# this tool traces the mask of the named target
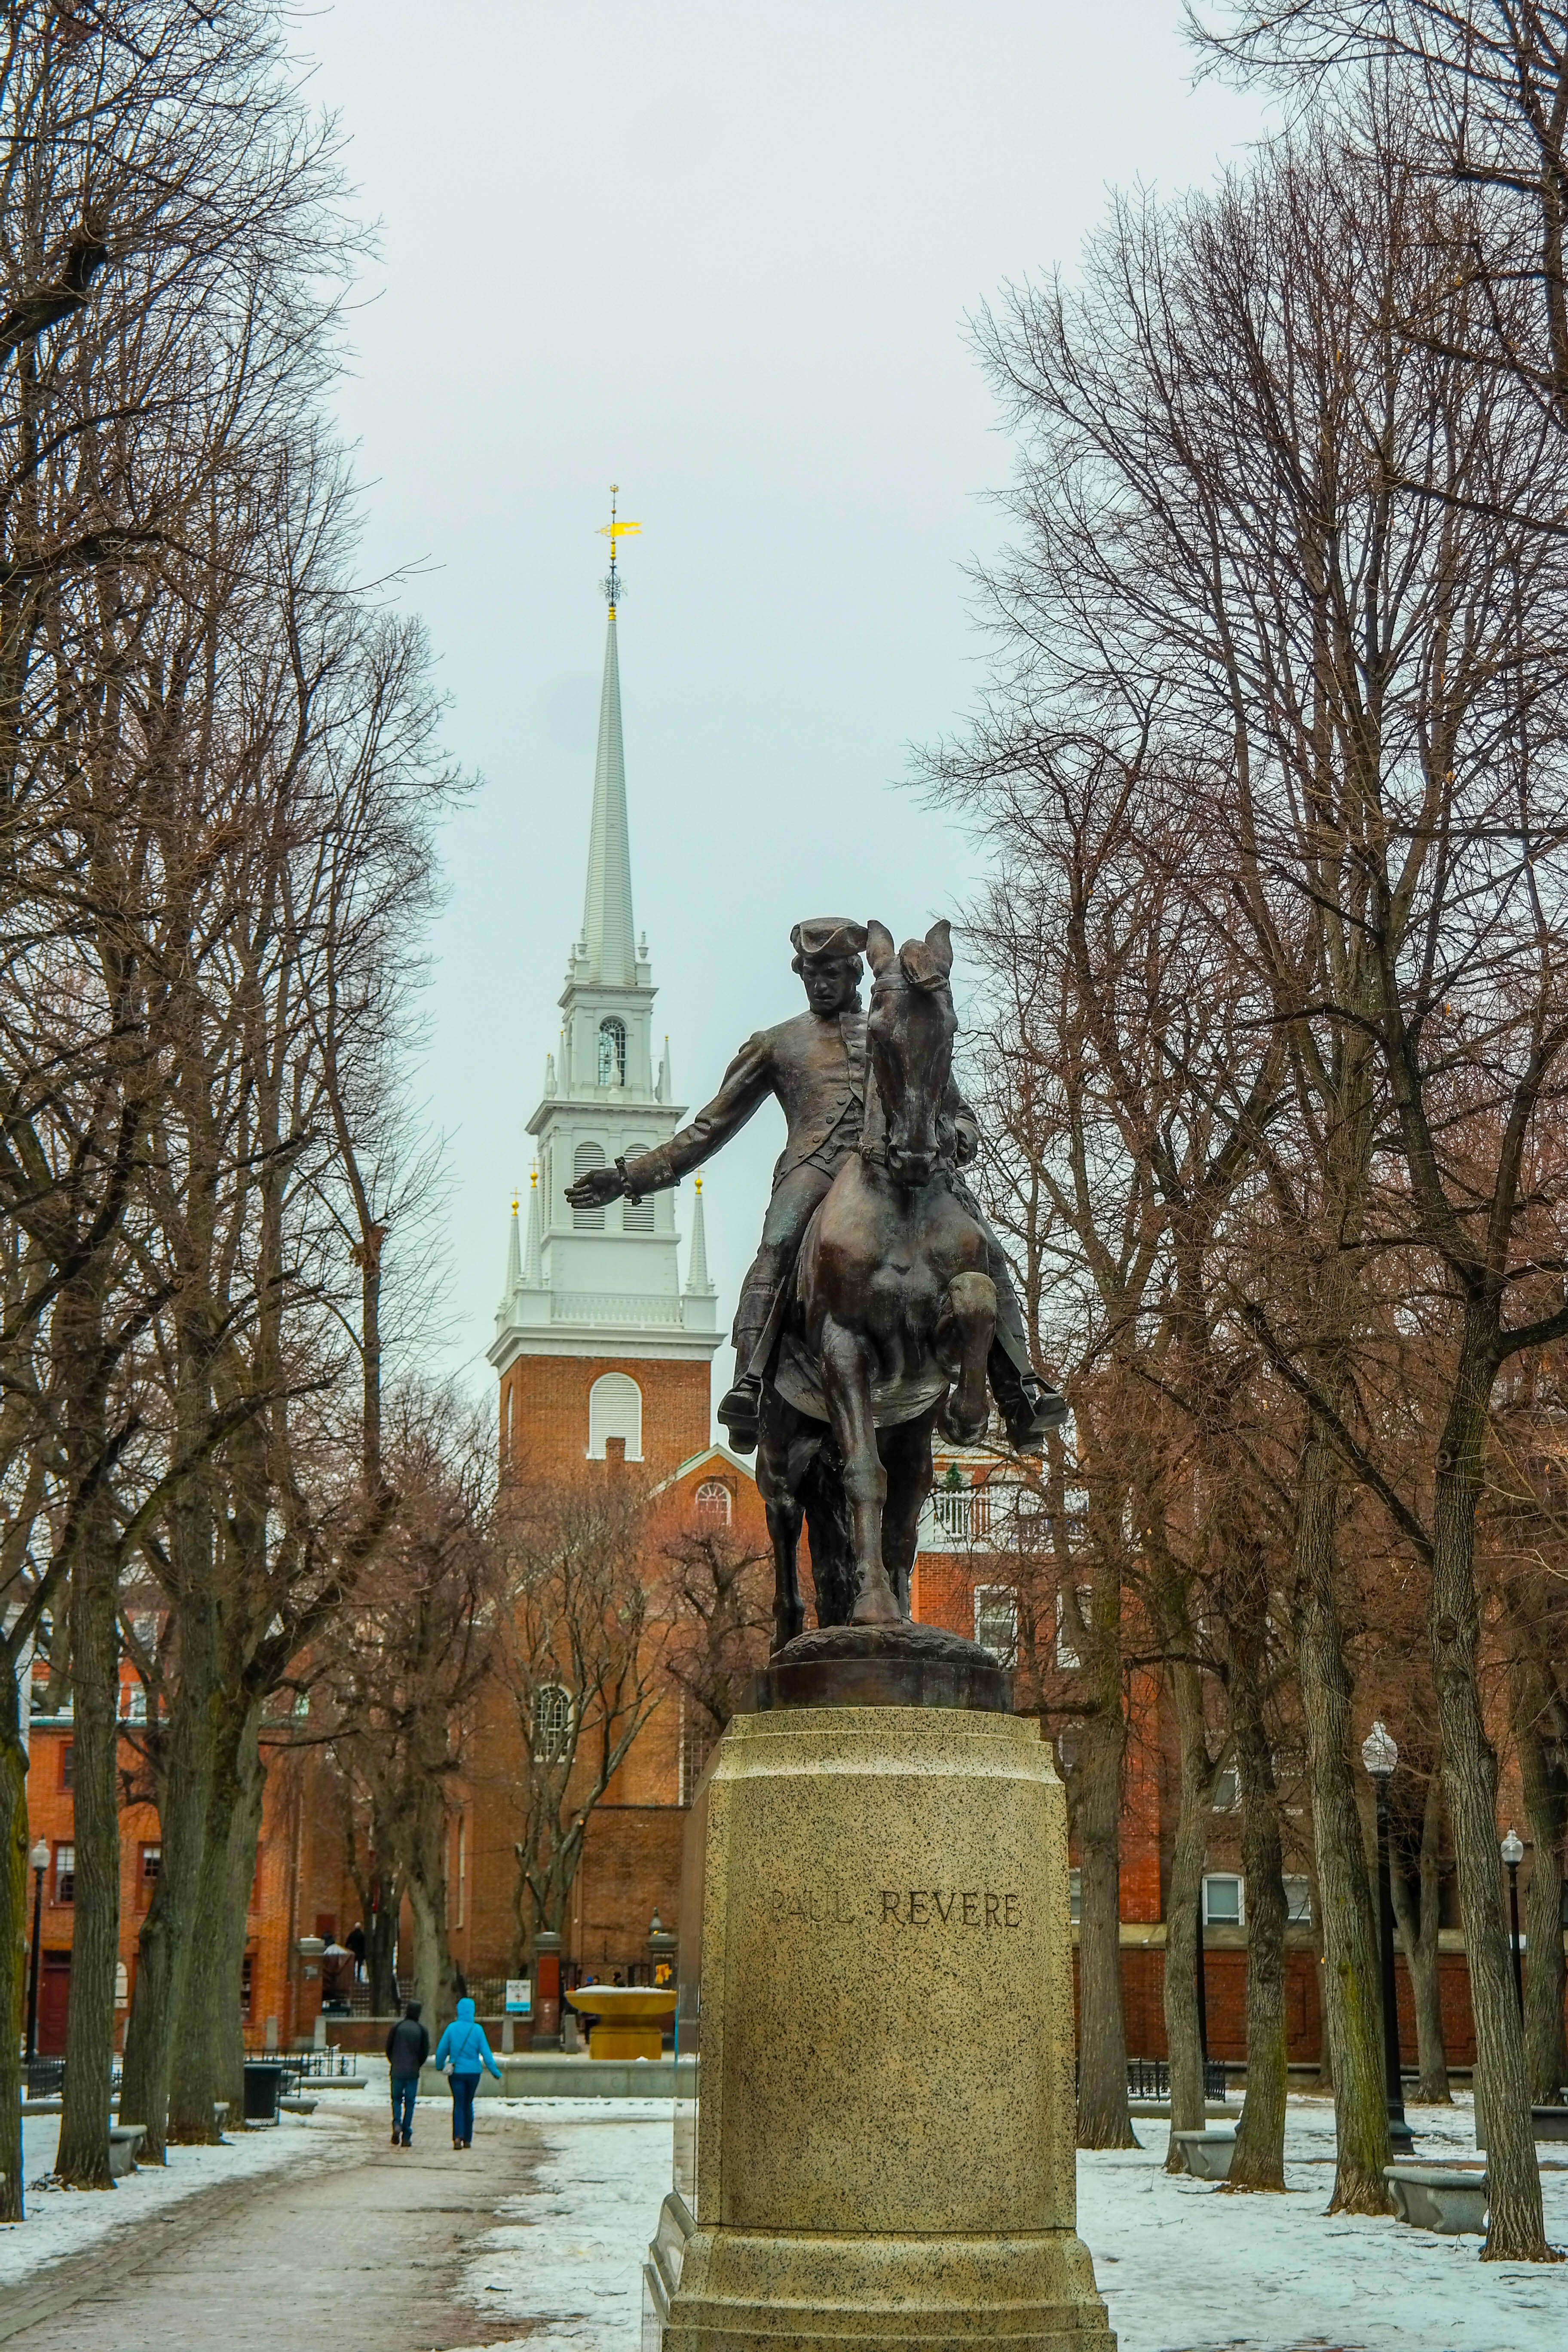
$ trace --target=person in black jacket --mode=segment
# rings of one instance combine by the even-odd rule
[[[420,2021],[422,2005],[416,2000],[408,2001],[404,2017],[391,2029],[385,2044],[391,2071],[392,2146],[410,2148],[415,2104],[420,2071],[430,2051],[430,2035]]]

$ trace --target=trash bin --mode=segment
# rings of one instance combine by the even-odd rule
[[[284,2068],[280,2063],[247,2060],[244,2064],[244,2118],[246,2122],[277,2123]]]

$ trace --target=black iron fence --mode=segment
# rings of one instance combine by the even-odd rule
[[[1169,2061],[1140,2058],[1129,2060],[1127,2063],[1128,2092],[1131,2097],[1153,2100],[1168,2100],[1171,2095]],[[1211,2059],[1205,2061],[1205,2100],[1223,2103],[1227,2097],[1227,2077],[1226,2062]]]
[[[49,2099],[63,2095],[67,2061],[64,2056],[41,2056],[23,2061],[22,2076],[24,2094],[28,2100]],[[111,2069],[110,2081],[111,2095],[118,2094],[122,2069],[116,2063]]]

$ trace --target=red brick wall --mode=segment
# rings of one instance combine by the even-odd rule
[[[523,1356],[510,1365],[500,1384],[500,1427],[504,1433],[510,1402],[513,1463],[539,1478],[579,1473],[588,1456],[589,1390],[605,1371],[622,1372],[636,1381],[642,1393],[642,1440],[645,1472],[663,1477],[710,1443],[711,1372],[708,1362],[616,1357]]]

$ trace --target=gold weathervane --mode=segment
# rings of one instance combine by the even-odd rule
[[[621,539],[641,533],[639,521],[619,519],[617,511],[618,485],[611,484],[612,511],[610,522],[598,528],[598,534],[609,540],[611,549],[610,570],[604,584],[611,615],[615,614],[621,589],[617,562],[618,543]]]

